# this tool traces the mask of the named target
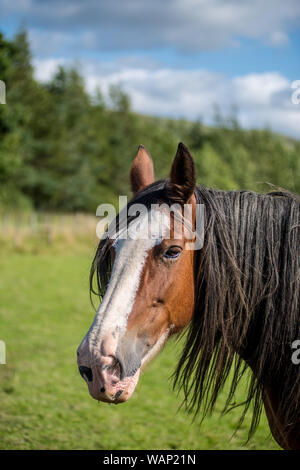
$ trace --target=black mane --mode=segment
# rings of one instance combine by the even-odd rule
[[[299,368],[291,362],[292,343],[299,335],[299,288],[300,278],[299,241],[300,214],[299,197],[284,191],[259,194],[249,191],[224,191],[197,187],[195,193],[197,202],[205,205],[205,235],[203,248],[195,253],[196,302],[193,318],[189,325],[183,351],[174,375],[174,385],[183,389],[187,408],[199,413],[200,407],[204,415],[213,410],[217,397],[224,385],[230,371],[233,375],[224,411],[231,407],[236,388],[246,371],[252,371],[245,400],[242,420],[253,401],[253,415],[249,436],[255,431],[261,414],[263,389],[275,391],[279,406],[278,413],[289,432],[300,419],[300,379]],[[101,240],[92,264],[90,280],[91,292],[103,296],[110,278],[111,262],[107,240]],[[149,207],[152,203],[163,202],[171,205],[173,201],[169,197],[165,180],[153,184],[136,195],[129,204],[141,203]],[[96,276],[96,290],[92,285]]]

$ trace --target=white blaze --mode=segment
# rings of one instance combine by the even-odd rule
[[[128,317],[133,307],[141,276],[146,259],[150,250],[162,241],[164,234],[168,233],[170,225],[169,220],[169,215],[159,210],[152,211],[133,221],[129,226],[127,231],[128,239],[117,239],[114,245],[116,254],[110,281],[107,290],[100,306],[97,312],[93,323],[87,335],[90,347],[97,347],[102,339],[110,332],[117,330],[121,335],[125,331]]]

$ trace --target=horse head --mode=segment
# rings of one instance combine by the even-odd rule
[[[154,171],[151,156],[143,146],[139,147],[137,155],[131,167],[130,178],[133,197],[126,210],[132,209],[134,202],[140,209],[139,216],[129,219],[126,214],[128,225],[122,232],[119,224],[116,236],[110,237],[107,231],[105,239],[101,241],[95,259],[97,265],[95,269],[107,277],[107,283],[101,303],[91,326],[78,348],[77,355],[79,371],[87,383],[91,397],[101,401],[119,403],[128,400],[132,394],[138,381],[141,369],[154,357],[173,334],[181,332],[190,321],[194,310],[194,250],[190,248],[193,239],[192,228],[195,222],[196,204],[195,194],[196,179],[193,159],[188,150],[183,144],[179,144],[172,166],[169,180],[154,184]],[[185,222],[187,217],[183,215],[186,207],[190,222],[187,229]],[[167,210],[171,205],[175,207],[174,211]]]

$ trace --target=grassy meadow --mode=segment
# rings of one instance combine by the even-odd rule
[[[224,403],[224,395],[220,397],[215,412],[200,425],[199,419],[192,422],[192,417],[179,407],[182,398],[172,391],[170,378],[180,351],[180,344],[171,341],[163,351],[148,367],[142,375],[136,390],[129,402],[118,406],[98,403],[89,396],[86,385],[78,373],[76,363],[76,349],[91,323],[94,313],[89,301],[88,282],[89,269],[95,244],[91,236],[88,244],[82,242],[84,230],[77,244],[66,228],[63,235],[57,232],[45,242],[43,230],[37,231],[35,241],[30,244],[25,235],[26,229],[19,229],[19,238],[15,238],[11,227],[11,246],[5,245],[3,231],[0,253],[0,339],[5,341],[7,352],[6,365],[0,365],[0,449],[274,449],[278,448],[271,436],[264,416],[254,437],[247,443],[247,431],[250,421],[249,415],[240,429],[234,434],[241,410],[237,409],[220,418],[220,412]],[[95,221],[82,218],[81,223],[88,232]],[[238,397],[243,398],[242,388]]]
[[[238,109],[225,117],[216,106],[213,126],[208,126],[200,119],[195,122],[141,115],[132,110],[129,96],[117,84],[111,87],[107,99],[99,88],[95,97],[89,94],[80,67],[59,66],[48,82],[39,81],[35,76],[27,31],[20,30],[13,38],[7,38],[0,30],[0,77],[7,85],[6,105],[0,107],[0,339],[6,343],[7,364],[0,367],[0,449],[279,449],[271,435],[264,415],[255,436],[246,443],[251,416],[247,416],[242,426],[234,434],[241,410],[235,409],[220,419],[226,394],[221,395],[213,414],[202,423],[179,408],[182,398],[173,392],[170,378],[180,354],[180,344],[171,341],[143,373],[133,397],[127,403],[117,406],[98,403],[89,396],[86,385],[78,373],[76,362],[76,348],[91,324],[94,314],[89,298],[89,270],[97,241],[95,234],[96,220],[92,215],[101,202],[117,204],[119,195],[129,195],[128,172],[140,142],[153,154],[156,179],[165,178],[170,174],[171,163],[179,142],[187,144],[194,158],[198,182],[208,187],[231,190],[247,188],[262,192],[281,187],[300,194],[300,141],[274,133],[269,129],[244,129],[240,122]],[[244,400],[242,383],[236,400]]]

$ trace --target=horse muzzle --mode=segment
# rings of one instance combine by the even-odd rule
[[[127,401],[131,396],[137,384],[140,372],[140,368],[131,376],[120,379],[115,370],[119,366],[114,365],[112,370],[104,366],[100,362],[100,365],[94,365],[91,369],[84,366],[79,366],[79,372],[87,383],[90,395],[96,400],[105,402],[118,404]]]
[[[90,395],[96,400],[115,404],[127,401],[131,396],[137,384],[140,375],[141,363],[144,348],[143,341],[129,341],[125,338],[117,342],[111,338],[107,338],[101,342],[100,346],[96,348],[90,345],[88,339],[84,339],[77,352],[77,358],[79,372],[88,385]]]

